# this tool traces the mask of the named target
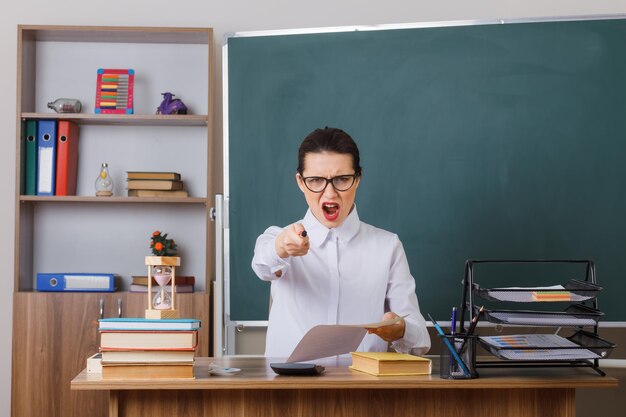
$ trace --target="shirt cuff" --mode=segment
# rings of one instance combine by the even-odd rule
[[[270,267],[270,271],[272,274],[276,274],[276,272],[285,270],[288,266],[288,264],[278,264]]]
[[[410,322],[405,320],[405,331],[403,337],[392,342],[391,346],[396,352],[403,353],[410,353],[412,349],[416,346],[418,339],[418,328],[416,324]]]
[[[268,249],[264,255],[264,262],[270,269],[271,274],[274,274],[279,271],[285,271],[289,267],[289,263],[284,259],[279,256],[276,252],[273,242],[270,246],[269,244],[267,249]]]

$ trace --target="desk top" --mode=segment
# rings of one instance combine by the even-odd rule
[[[206,390],[237,389],[413,389],[450,389],[469,388],[482,389],[541,388],[609,388],[618,386],[618,379],[609,376],[601,377],[589,368],[496,368],[485,369],[479,368],[480,378],[468,380],[451,380],[441,379],[438,374],[438,358],[433,359],[433,375],[417,376],[393,376],[377,377],[348,369],[351,358],[317,361],[326,367],[325,373],[317,376],[279,376],[274,373],[268,364],[282,360],[260,357],[243,357],[234,356],[219,358],[197,358],[194,367],[195,380],[161,380],[157,379],[135,380],[103,380],[100,374],[87,374],[85,369],[71,381],[71,390],[197,389]],[[230,376],[212,376],[207,373],[210,362],[221,366],[241,368],[241,373]]]

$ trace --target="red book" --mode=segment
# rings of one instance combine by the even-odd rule
[[[69,121],[61,120],[58,122],[57,145],[56,176],[56,188],[55,195],[61,196],[76,195],[77,172],[78,164],[78,152],[79,132],[77,124]]]

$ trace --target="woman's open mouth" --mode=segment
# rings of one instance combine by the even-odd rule
[[[326,219],[326,220],[330,221],[334,221],[338,218],[340,210],[339,204],[335,203],[323,203],[322,206],[323,212]]]

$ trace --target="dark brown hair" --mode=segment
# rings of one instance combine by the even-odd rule
[[[304,161],[307,153],[313,153],[332,152],[342,154],[348,154],[352,156],[353,166],[356,174],[360,176],[361,174],[360,158],[358,148],[351,136],[341,129],[329,127],[325,127],[324,129],[318,128],[305,137],[299,148],[298,155],[298,166],[297,170],[302,176],[304,168]]]

